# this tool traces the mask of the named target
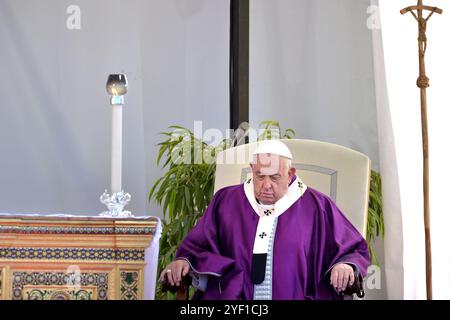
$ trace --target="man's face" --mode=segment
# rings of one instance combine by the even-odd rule
[[[256,158],[256,163],[250,164],[252,171],[255,197],[263,204],[273,204],[280,199],[287,193],[289,184],[296,171],[295,168],[289,168],[289,160],[286,158],[271,154],[258,154]]]

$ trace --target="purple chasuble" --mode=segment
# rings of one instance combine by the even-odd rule
[[[342,299],[330,284],[331,269],[337,262],[346,262],[355,265],[364,278],[370,262],[368,247],[365,240],[328,196],[312,188],[308,187],[301,197],[278,217],[273,250],[272,299]],[[252,261],[256,230],[260,218],[251,205],[244,192],[244,184],[222,188],[215,194],[203,216],[182,242],[175,257],[188,260],[195,272],[209,275],[206,292],[196,291],[193,299],[221,299],[230,300],[241,299],[248,300],[253,299],[254,284],[252,280]]]

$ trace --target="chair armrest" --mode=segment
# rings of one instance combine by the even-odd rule
[[[344,291],[339,293],[341,295],[351,295],[356,294],[358,298],[363,298],[365,295],[364,289],[362,276],[361,275],[357,269],[355,269],[354,272],[354,276],[355,280],[353,284],[354,285],[348,285],[347,287]]]
[[[179,300],[188,300],[189,298],[189,288],[192,284],[192,280],[191,276],[187,275],[183,277],[182,278],[181,283],[179,286],[173,285],[171,285],[167,279],[167,277],[164,277],[161,287],[162,292],[166,292],[168,291],[172,293],[176,293],[176,299]]]

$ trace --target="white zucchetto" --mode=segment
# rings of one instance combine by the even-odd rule
[[[285,157],[285,158],[292,159],[292,155],[289,149],[284,143],[279,140],[263,140],[265,141],[261,141],[257,142],[257,147],[255,151],[254,150],[253,155],[262,154],[274,154]]]

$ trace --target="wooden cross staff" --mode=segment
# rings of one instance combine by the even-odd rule
[[[422,134],[423,156],[423,184],[424,206],[425,243],[426,255],[426,279],[427,299],[432,300],[432,263],[431,250],[430,227],[429,189],[429,161],[428,138],[427,104],[426,95],[426,88],[429,87],[429,79],[426,75],[425,68],[425,53],[427,46],[426,28],[428,20],[435,12],[441,14],[442,10],[436,7],[425,6],[422,4],[423,0],[418,0],[417,6],[410,6],[401,10],[400,13],[403,14],[410,12],[418,22],[418,39],[419,61],[419,76],[416,83],[420,89],[421,105]],[[423,19],[423,10],[431,11],[430,12],[427,17]]]

